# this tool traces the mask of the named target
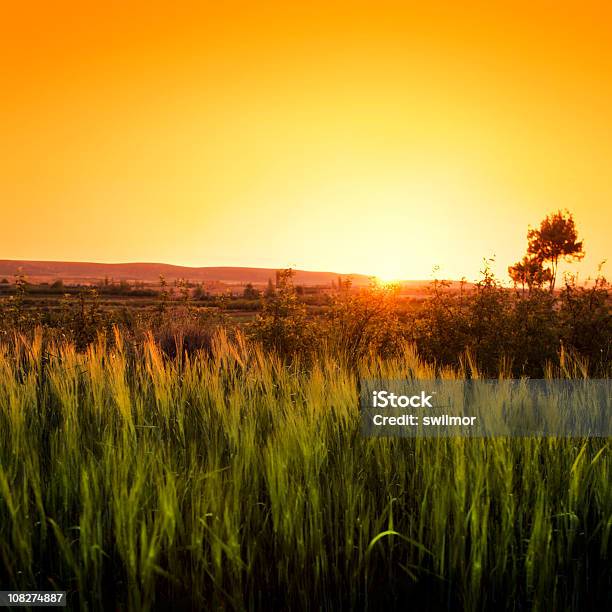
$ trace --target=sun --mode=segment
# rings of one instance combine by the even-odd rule
[[[382,284],[391,284],[396,283],[407,278],[406,271],[404,268],[395,261],[384,262],[384,261],[380,263],[374,277]]]
[[[396,275],[392,274],[388,274],[384,273],[385,274],[379,274],[374,277],[379,284],[384,285],[390,285],[399,282],[400,279]]]

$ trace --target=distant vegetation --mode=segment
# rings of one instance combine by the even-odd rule
[[[559,260],[578,260],[585,254],[572,215],[560,212],[548,216],[538,229],[528,231],[527,255],[508,270],[515,289],[504,287],[485,260],[480,280],[473,284],[462,283],[458,286],[436,279],[418,299],[403,297],[398,286],[351,287],[350,278],[340,278],[329,288],[295,286],[292,270],[278,271],[275,280],[259,288],[248,282],[239,292],[226,293],[221,286],[210,292],[204,285],[180,279],[170,284],[162,277],[156,286],[104,279],[95,286],[68,286],[58,279],[50,285],[30,285],[22,274],[0,292],[0,333],[43,327],[47,336],[70,339],[82,351],[101,334],[111,337],[114,325],[130,337],[143,339],[151,328],[169,352],[175,353],[177,343],[195,350],[220,324],[230,331],[238,329],[287,362],[299,357],[303,362],[314,361],[321,346],[334,346],[346,364],[368,355],[392,356],[402,342],[411,341],[422,359],[456,367],[471,359],[483,373],[494,376],[501,369],[509,375],[541,377],[548,364],[558,364],[569,351],[580,359],[589,375],[608,376],[612,352],[612,326],[610,285],[601,273],[587,285],[579,284],[574,276],[566,275],[559,289],[557,278]]]

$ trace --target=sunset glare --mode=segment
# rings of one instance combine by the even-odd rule
[[[567,208],[573,213],[588,256],[573,268],[583,276],[593,274],[607,251],[612,219],[612,12],[602,2],[351,2],[206,2],[15,3],[5,8],[0,33],[3,91],[0,108],[3,144],[0,171],[3,231],[0,258],[120,262],[149,261],[198,266],[237,266],[286,267],[375,275],[384,280],[430,278],[435,265],[444,277],[475,279],[485,257],[495,257],[494,269],[501,274],[525,252],[527,226],[536,225],[548,212]]]

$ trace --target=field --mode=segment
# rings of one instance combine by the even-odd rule
[[[0,284],[0,609],[51,606],[87,612],[612,612],[612,283],[609,278],[612,209],[612,2],[357,2],[353,0],[128,2],[6,2],[2,15],[0,120],[2,124]]]
[[[117,331],[79,352],[71,341],[43,337],[43,332],[6,334],[0,344],[0,583],[16,589],[66,589],[73,609],[297,609],[419,609],[596,610],[610,605],[611,579],[612,481],[609,442],[605,439],[372,439],[360,434],[357,385],[359,376],[465,377],[469,373],[459,368],[438,370],[422,361],[408,343],[391,357],[363,357],[349,368],[324,346],[314,363],[286,362],[238,333],[216,329],[210,350],[166,356],[152,337],[139,343]],[[569,377],[582,375],[570,359],[557,374]]]

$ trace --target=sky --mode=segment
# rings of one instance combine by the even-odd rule
[[[386,278],[422,279],[433,276],[475,279],[485,258],[496,258],[492,268],[501,275],[525,252],[527,230],[550,212],[567,208],[573,213],[587,256],[572,268],[586,279],[610,253],[612,212],[612,10],[602,2],[379,1],[239,2],[20,2],[5,6],[0,24],[0,208],[0,258],[117,262],[148,261],[188,265],[285,267],[371,274]]]

